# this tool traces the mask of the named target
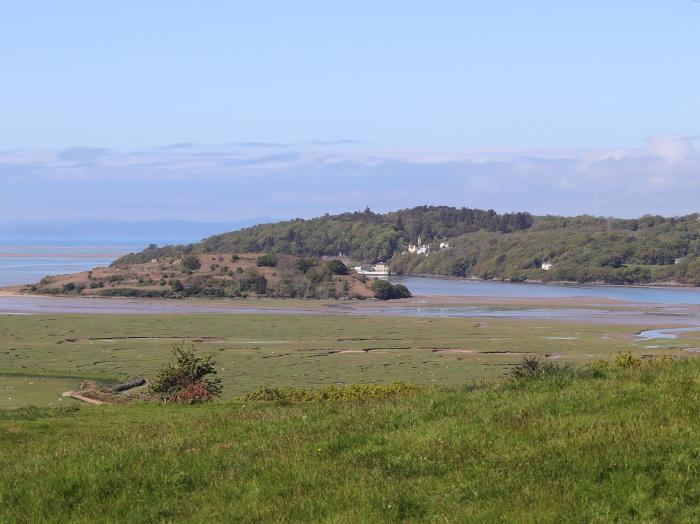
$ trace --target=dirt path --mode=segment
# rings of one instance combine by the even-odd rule
[[[105,402],[98,400],[86,397],[82,395],[77,391],[67,391],[62,393],[62,397],[73,398],[87,403],[96,405],[105,404]]]

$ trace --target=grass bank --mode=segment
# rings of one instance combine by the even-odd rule
[[[524,380],[501,380],[476,388],[460,387],[411,389],[386,399],[300,402],[239,400],[195,406],[134,405],[0,411],[0,522],[62,521],[201,522],[466,522],[519,521],[557,522],[662,521],[691,522],[700,520],[700,362],[689,360],[656,369],[608,370],[585,376],[558,375]]]

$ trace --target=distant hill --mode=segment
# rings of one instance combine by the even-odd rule
[[[186,253],[232,253],[259,252],[282,253],[299,256],[337,256],[341,254],[358,262],[390,260],[393,273],[426,274],[518,281],[530,280],[547,281],[597,282],[613,284],[632,284],[660,282],[700,285],[700,219],[698,214],[679,217],[644,216],[638,219],[622,219],[586,216],[569,217],[535,216],[528,213],[499,214],[493,211],[439,206],[423,206],[382,214],[369,211],[329,215],[308,220],[300,219],[256,226],[213,236],[194,244],[160,247],[152,246],[140,253],[125,256],[114,262],[117,266],[144,262],[155,258]],[[429,255],[405,253],[410,243],[417,243],[419,237],[429,248]],[[440,249],[440,242],[446,242],[450,246]]]

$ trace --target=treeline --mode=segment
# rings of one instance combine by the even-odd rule
[[[700,285],[700,220],[697,214],[680,217],[645,216],[637,219],[623,219],[587,216],[569,217],[531,215],[527,213],[506,213],[463,208],[423,206],[382,214],[366,211],[262,225],[235,232],[213,236],[199,243],[186,246],[150,247],[141,253],[125,256],[115,264],[127,264],[186,253],[215,253],[258,252],[283,253],[300,256],[335,256],[340,253],[358,262],[390,260],[393,273],[427,274],[476,277],[488,279],[599,282],[622,284],[667,281]],[[415,243],[419,237],[431,246],[430,256],[402,254],[410,243]],[[449,241],[449,250],[439,250],[441,240]],[[544,262],[553,264],[548,272],[541,268]]]
[[[667,219],[658,216],[652,219],[624,220],[581,217],[570,219],[558,217],[538,217],[529,230],[506,234],[482,231],[451,239],[449,250],[435,252],[429,256],[403,255],[398,251],[391,260],[392,272],[408,274],[428,274],[510,280],[514,281],[537,280],[553,282],[569,281],[583,283],[599,282],[611,284],[643,284],[651,282],[675,282],[700,286],[700,222],[696,214],[686,217]],[[542,263],[552,263],[549,271],[542,268]]]
[[[298,219],[285,222],[260,225],[238,231],[213,236],[199,243],[185,246],[152,246],[140,253],[128,255],[118,260],[115,264],[129,264],[145,262],[151,259],[166,256],[174,256],[184,253],[226,253],[259,252],[282,253],[298,256],[336,256],[340,254],[362,262],[374,262],[391,258],[397,250],[402,250],[411,242],[415,243],[420,235],[423,241],[431,241],[435,238],[450,238],[482,230],[494,232],[509,233],[530,228],[534,218],[528,213],[497,214],[494,210],[425,206],[383,214],[374,213],[368,209],[362,212],[328,215],[310,220]]]

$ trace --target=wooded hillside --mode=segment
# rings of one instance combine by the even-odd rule
[[[671,218],[648,216],[637,219],[622,219],[582,216],[575,217],[535,216],[528,213],[499,214],[491,210],[423,206],[382,214],[369,211],[329,215],[309,220],[300,219],[257,226],[210,237],[199,243],[185,246],[150,247],[141,253],[129,255],[116,261],[115,265],[126,265],[184,253],[224,253],[257,252],[282,253],[299,256],[346,256],[358,262],[390,260],[393,273],[428,274],[521,280],[596,282],[621,284],[669,281],[700,286],[700,220],[697,214]],[[402,254],[410,243],[415,243],[419,236],[432,249],[429,255]],[[441,240],[449,243],[449,249],[439,249]],[[542,269],[543,262],[552,263],[549,272]]]

